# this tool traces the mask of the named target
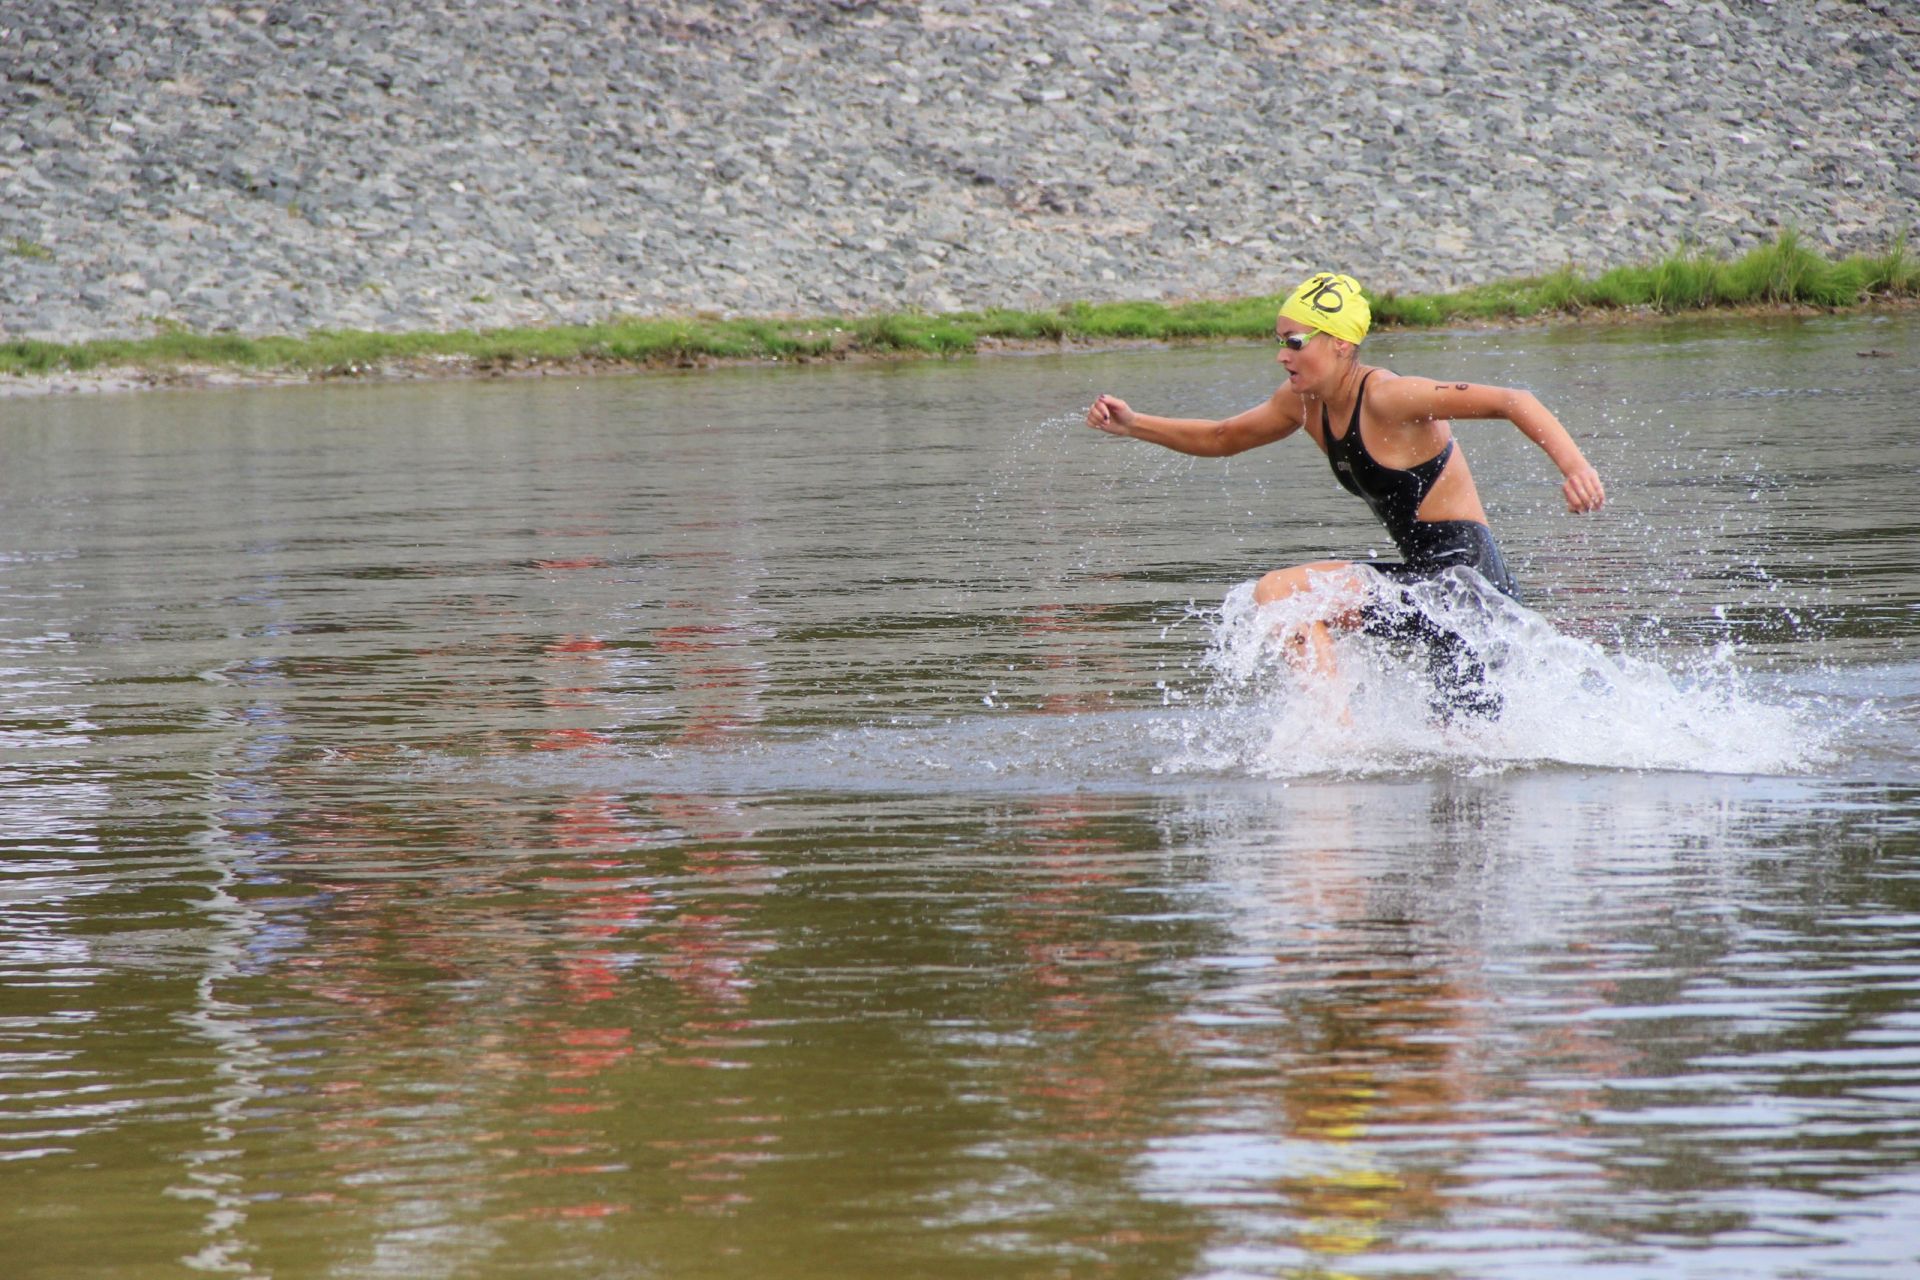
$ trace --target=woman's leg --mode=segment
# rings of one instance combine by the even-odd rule
[[[1267,573],[1255,583],[1254,598],[1257,606],[1269,605],[1305,591],[1314,591],[1322,606],[1313,618],[1288,623],[1279,630],[1279,638],[1288,660],[1299,669],[1329,678],[1337,672],[1329,628],[1351,629],[1361,624],[1360,612],[1369,592],[1366,573],[1348,562],[1330,561],[1293,566]]]

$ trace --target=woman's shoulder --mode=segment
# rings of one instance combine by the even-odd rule
[[[1378,402],[1385,404],[1402,404],[1411,405],[1424,403],[1434,390],[1444,385],[1431,378],[1419,375],[1404,375],[1383,367],[1371,367],[1367,373],[1367,387],[1371,396]]]
[[[1467,384],[1442,384],[1423,376],[1398,374],[1380,367],[1368,377],[1367,407],[1369,420],[1384,424],[1426,427],[1444,421],[1448,415],[1438,399],[1438,393],[1445,387],[1456,385],[1463,391]]]

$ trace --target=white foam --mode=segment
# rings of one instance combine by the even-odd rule
[[[1204,662],[1211,678],[1203,708],[1186,722],[1165,772],[1250,773],[1259,776],[1368,775],[1437,769],[1482,772],[1542,764],[1733,773],[1793,774],[1829,762],[1839,726],[1830,706],[1757,686],[1732,647],[1661,659],[1616,654],[1556,630],[1544,617],[1495,593],[1478,576],[1463,572],[1416,587],[1406,616],[1418,614],[1463,636],[1486,665],[1485,687],[1502,705],[1497,716],[1437,715],[1423,650],[1350,632],[1336,634],[1337,674],[1331,679],[1300,671],[1287,661],[1277,635],[1289,625],[1319,617],[1338,604],[1335,581],[1261,609],[1253,603],[1251,583],[1230,591],[1212,623],[1212,641]]]

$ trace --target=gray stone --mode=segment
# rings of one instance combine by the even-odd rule
[[[109,25],[52,0],[20,0],[0,48],[0,250],[18,240],[54,249],[53,260],[0,256],[0,332],[66,337],[145,333],[160,312],[203,330],[523,323],[723,306],[774,312],[1017,305],[1081,298],[1215,296],[1275,292],[1298,265],[1337,263],[1377,288],[1414,291],[1575,265],[1595,271],[1710,236],[1737,253],[1785,224],[1814,229],[1833,250],[1881,249],[1913,225],[1920,188],[1920,16],[1911,5],[1785,0],[1763,7],[1577,0],[1530,8],[1492,0],[1342,8],[1336,27],[1306,21],[1281,0],[1233,16],[1152,0],[995,7],[957,0],[840,9],[752,0],[428,0],[401,8],[348,0],[321,14],[288,3],[232,12],[185,0],[118,6]],[[1328,94],[1357,105],[1349,113],[1318,110]]]

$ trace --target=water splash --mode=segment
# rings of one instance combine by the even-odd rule
[[[1350,632],[1335,637],[1336,673],[1330,678],[1299,671],[1285,658],[1278,634],[1340,605],[1336,578],[1266,608],[1255,606],[1250,583],[1231,590],[1211,623],[1212,639],[1203,664],[1210,677],[1201,711],[1182,726],[1181,740],[1162,769],[1179,773],[1250,773],[1261,776],[1364,775],[1432,770],[1486,772],[1542,764],[1736,773],[1795,773],[1829,762],[1845,719],[1816,699],[1760,688],[1731,644],[1666,661],[1613,653],[1557,630],[1542,616],[1500,595],[1471,573],[1458,572],[1412,588],[1390,612],[1395,630],[1459,635],[1467,652],[1435,667],[1429,645]],[[1462,702],[1498,706],[1496,714],[1461,713]]]
[[[661,790],[721,794],[776,792],[877,793],[1124,791],[1314,777],[1371,778],[1441,773],[1473,776],[1542,766],[1780,776],[1810,772],[1853,750],[1884,716],[1843,677],[1827,683],[1758,674],[1730,642],[1676,655],[1633,656],[1560,632],[1544,617],[1496,593],[1477,575],[1463,572],[1414,586],[1384,616],[1394,633],[1460,636],[1463,661],[1434,667],[1420,642],[1348,632],[1336,638],[1337,672],[1330,678],[1303,673],[1288,662],[1277,633],[1343,606],[1338,577],[1275,605],[1255,607],[1250,582],[1230,590],[1218,610],[1194,613],[1209,633],[1192,682],[1183,690],[1163,681],[1159,706],[1051,712],[984,680],[973,712],[956,715],[898,715],[836,728],[774,729],[698,745],[608,741],[590,751],[518,754],[482,762],[445,755],[414,761],[415,768],[519,785]],[[1913,759],[1912,735],[1891,738],[1875,758]]]

